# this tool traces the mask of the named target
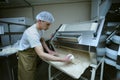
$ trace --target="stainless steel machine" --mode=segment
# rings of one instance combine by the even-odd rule
[[[111,4],[111,0],[92,0],[92,11],[91,19],[92,20],[83,22],[71,24],[63,24],[57,29],[50,42],[51,45],[53,46],[54,50],[60,53],[59,56],[62,57],[63,57],[69,53],[74,55],[75,57],[75,58],[72,62],[72,63],[67,64],[59,62],[51,62],[53,61],[48,62],[49,64],[49,70],[48,68],[49,76],[49,80],[72,80],[76,79],[83,80],[95,80],[96,72],[99,66],[100,68],[101,66],[100,76],[100,80],[103,80],[104,62],[105,61],[106,49],[105,47],[107,35],[103,35],[105,34],[104,30],[105,30],[104,26],[105,21],[105,17],[109,9]],[[82,76],[82,75],[88,67],[91,67],[90,73],[91,71],[91,77],[88,79]],[[66,74],[72,78],[64,78],[62,75],[63,73]],[[60,71],[56,72],[53,72],[52,67],[53,67]]]
[[[73,78],[74,79],[79,79],[80,77],[89,66],[93,67],[92,68],[92,71],[91,80],[94,80],[97,68],[101,65],[101,75],[100,79],[102,80],[103,72],[104,60],[104,56],[98,63],[96,57],[97,56],[96,51],[97,47],[99,46],[99,42],[103,27],[105,19],[104,17],[97,21],[89,21],[77,23],[71,24],[62,24],[58,29],[54,35],[51,40],[51,45],[53,46],[54,50],[60,53],[59,56],[63,56],[62,57],[70,53],[74,55],[75,57],[74,61],[71,63],[67,64],[59,62],[51,62],[53,61],[47,62],[50,64],[49,69],[49,80],[53,80],[53,79],[58,77],[60,74],[61,73],[56,74],[53,76],[51,76],[51,66],[53,66],[62,72],[67,74]]]

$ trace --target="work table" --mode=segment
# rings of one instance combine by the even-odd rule
[[[53,66],[59,70],[65,73],[73,78],[77,79],[80,78],[80,77],[84,72],[86,69],[87,68],[88,68],[90,64],[90,60],[89,53],[84,51],[70,49],[64,48],[56,48],[55,51],[57,51],[59,53],[59,57],[64,57],[68,54],[73,54],[75,58],[72,62],[72,63],[57,62],[49,61],[48,63],[52,66]]]

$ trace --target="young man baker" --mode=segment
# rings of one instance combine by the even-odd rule
[[[25,30],[21,39],[18,44],[19,44],[18,48],[19,50],[18,54],[19,58],[18,61],[18,80],[35,80],[34,78],[36,67],[36,59],[37,55],[42,59],[44,60],[53,61],[65,62],[69,62],[71,57],[67,56],[63,58],[57,57],[53,55],[57,54],[57,52],[50,50],[46,44],[43,38],[42,37],[45,30],[49,29],[51,24],[54,22],[54,18],[51,13],[50,13],[46,11],[43,11],[39,13],[36,17],[37,22],[27,29]],[[45,53],[43,50],[44,47],[46,49],[48,53]]]

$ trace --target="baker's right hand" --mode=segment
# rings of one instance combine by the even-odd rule
[[[71,62],[71,58],[70,60],[71,56],[72,55],[68,55],[64,57],[64,61],[68,63]]]

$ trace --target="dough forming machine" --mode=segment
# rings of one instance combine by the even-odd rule
[[[92,67],[91,73],[91,80],[94,80],[95,78],[96,71],[100,65],[101,67],[101,75],[100,80],[102,80],[103,74],[104,61],[104,57],[98,62],[96,58],[97,58],[96,50],[100,43],[100,39],[102,32],[105,19],[104,17],[97,21],[89,21],[77,23],[69,24],[64,24],[60,25],[60,26],[56,31],[50,41],[50,43],[52,46],[54,50],[58,52],[60,57],[63,57],[68,54],[73,54],[75,58],[73,62],[68,64],[60,62],[55,62],[51,61],[47,62],[49,63],[49,80],[53,80],[55,79],[62,74],[62,72],[68,75],[74,79],[79,79],[84,72],[88,67]],[[56,75],[52,75],[52,66],[59,70],[60,70],[60,72],[55,74]],[[88,79],[83,79],[86,80]]]

